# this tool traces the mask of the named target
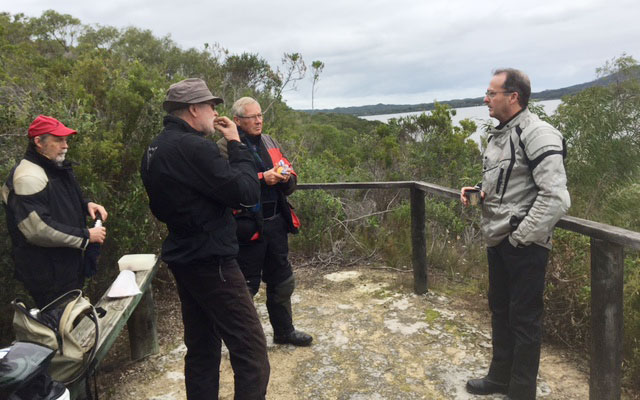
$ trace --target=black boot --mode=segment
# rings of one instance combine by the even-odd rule
[[[311,336],[303,332],[295,330],[292,320],[291,296],[295,287],[295,282],[294,277],[293,275],[275,286],[267,285],[267,300],[266,302],[267,308],[274,333],[274,343],[281,344],[292,344],[296,346],[306,346],[310,345],[313,339]]]
[[[313,340],[312,336],[302,331],[295,330],[290,333],[286,335],[279,336],[274,334],[274,343],[279,344],[291,344],[295,346],[309,346]]]
[[[478,379],[471,379],[467,381],[466,388],[467,392],[472,394],[481,395],[487,395],[497,393],[503,394],[507,394],[509,388],[508,384],[503,384],[491,381],[486,377]]]

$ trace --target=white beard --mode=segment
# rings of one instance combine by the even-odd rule
[[[66,153],[67,151],[65,148],[60,154],[55,157],[53,161],[59,166],[63,166],[62,165],[66,157]]]

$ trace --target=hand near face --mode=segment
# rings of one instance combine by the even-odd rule
[[[236,124],[227,117],[221,116],[223,117],[217,116],[214,121],[214,129],[222,133],[224,137],[227,141],[240,141],[238,133]]]

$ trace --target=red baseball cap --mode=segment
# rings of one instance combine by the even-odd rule
[[[52,117],[41,115],[39,115],[31,124],[28,130],[28,137],[30,138],[46,134],[50,134],[56,136],[67,136],[78,133],[77,131],[66,127],[66,126],[56,119]]]

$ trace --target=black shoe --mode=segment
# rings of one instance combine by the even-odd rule
[[[480,379],[471,379],[467,381],[466,388],[467,392],[472,394],[481,395],[487,395],[496,393],[507,394],[508,392],[508,385],[504,384],[496,383],[490,380],[485,377]]]
[[[312,336],[300,331],[295,330],[287,335],[281,336],[274,336],[274,343],[279,344],[291,344],[295,346],[309,346],[313,340]]]

